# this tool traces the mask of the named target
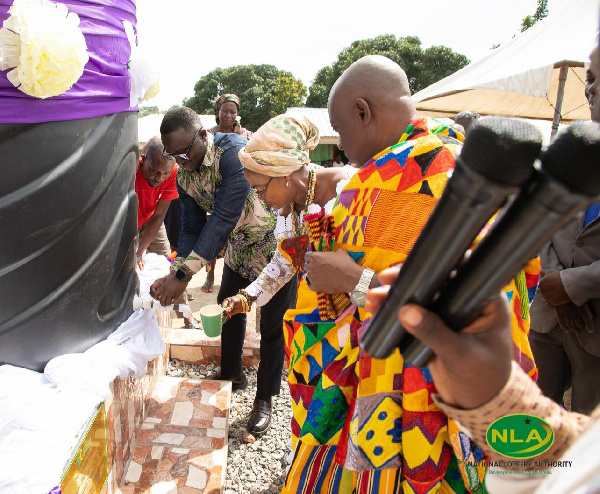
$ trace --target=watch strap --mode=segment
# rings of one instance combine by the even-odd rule
[[[191,279],[191,275],[181,268],[179,268],[175,273],[176,278],[181,281],[185,282],[189,282]]]
[[[366,294],[369,289],[371,281],[375,273],[372,269],[365,268],[362,273],[358,283],[350,294],[350,302],[358,307],[364,307],[366,299]]]
[[[364,268],[364,269],[358,282],[353,291],[359,291],[365,293],[369,290],[370,284],[375,273],[374,271],[368,268]]]

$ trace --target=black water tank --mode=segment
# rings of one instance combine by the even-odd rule
[[[107,336],[132,313],[132,300],[137,282],[135,270],[135,241],[137,230],[137,197],[133,188],[138,156],[137,112],[124,112],[97,118],[32,124],[0,124],[0,158],[2,165],[0,191],[0,362],[40,371],[50,359],[58,355],[83,351]]]

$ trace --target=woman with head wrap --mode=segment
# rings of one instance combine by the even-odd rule
[[[267,122],[256,132],[238,155],[245,169],[245,175],[254,192],[268,206],[278,210],[275,234],[279,247],[272,259],[255,281],[237,295],[225,299],[222,304],[229,315],[248,311],[253,301],[259,306],[266,304],[280,288],[293,278],[297,271],[302,272],[302,259],[307,246],[308,228],[303,219],[307,213],[318,215],[323,208],[326,213],[331,211],[338,193],[357,170],[350,166],[326,169],[310,162],[309,151],[315,148],[319,141],[318,128],[305,117],[297,118],[281,114]],[[269,427],[271,420],[271,398],[257,396],[248,424],[250,432],[263,432]],[[282,347],[284,335],[281,331]]]
[[[221,95],[217,100],[216,99],[214,113],[216,124],[218,124],[211,129],[212,132],[231,133],[236,133],[247,139],[248,139],[252,136],[252,132],[242,127],[238,121],[239,113],[241,106],[240,98],[236,95],[231,93]]]
[[[217,125],[210,129],[213,133],[217,132],[224,133],[235,133],[247,139],[251,138],[252,132],[240,126],[238,122],[238,116],[241,105],[240,99],[237,95],[230,93],[221,95],[216,101],[215,104],[214,114]],[[205,293],[212,293],[214,284],[214,272],[216,259],[214,259],[206,266],[207,272],[207,276],[205,282],[200,290]]]

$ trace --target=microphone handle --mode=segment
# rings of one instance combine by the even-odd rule
[[[361,337],[361,347],[374,358],[384,358],[390,355],[398,346],[406,330],[397,324],[397,309],[410,301],[428,306],[443,284],[492,215],[505,203],[508,195],[518,192],[519,188],[512,186],[496,185],[457,160],[457,165],[439,201],[416,241],[388,295]]]
[[[518,196],[475,249],[464,265],[459,268],[455,277],[449,280],[438,298],[431,306],[431,310],[440,316],[450,329],[458,331],[470,324],[482,311],[489,301],[493,299],[511,279],[539,250],[547,241],[575,215],[577,211],[583,208],[594,198],[586,195],[572,193],[565,186],[541,173],[539,178],[531,183],[529,187]],[[407,334],[400,344],[400,350],[408,364],[420,367],[425,366],[434,353],[419,340]]]

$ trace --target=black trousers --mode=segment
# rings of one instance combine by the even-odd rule
[[[590,415],[600,402],[600,358],[589,353],[582,347],[575,334],[565,333],[559,326],[548,333],[538,333],[530,330],[529,339],[535,361],[539,371],[537,384],[545,395],[561,405],[564,393],[570,387],[572,388],[571,405],[572,411]]]
[[[257,378],[257,388],[256,397],[265,398],[279,394],[285,351],[285,345],[283,329],[283,316],[288,308],[295,305],[297,290],[296,276],[281,288],[267,304],[261,307],[260,330],[261,337],[260,350],[260,360]],[[221,337],[221,377],[225,378],[237,376],[242,372],[242,357],[246,326],[246,314],[237,314],[229,319],[223,326]],[[243,277],[225,264],[217,300],[220,305],[225,298],[235,295],[240,289],[245,288],[249,285],[249,280]]]

